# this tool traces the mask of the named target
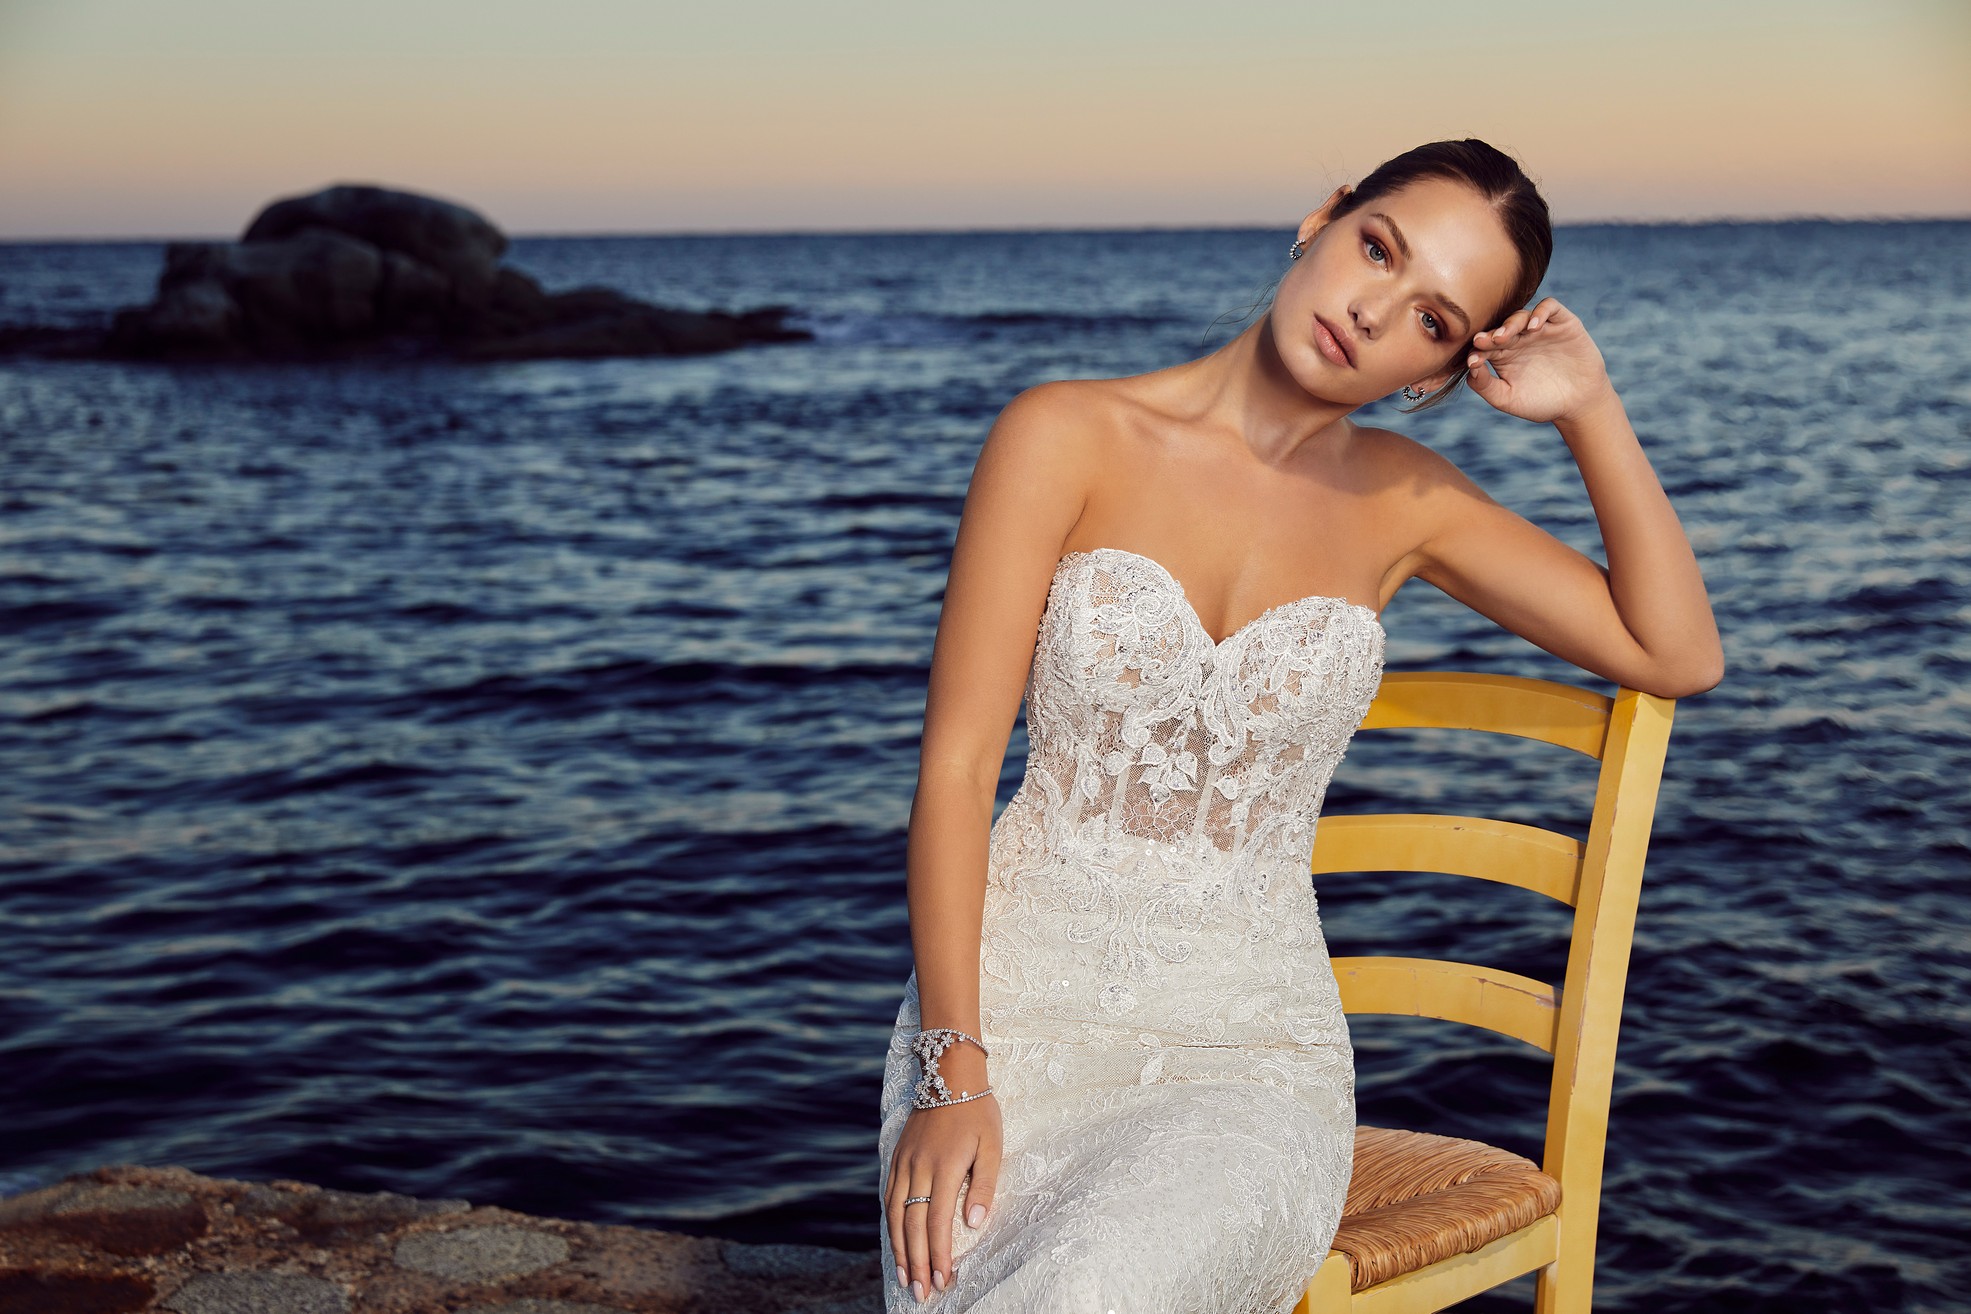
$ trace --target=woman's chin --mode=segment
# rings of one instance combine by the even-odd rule
[[[1334,377],[1334,370],[1323,371],[1295,371],[1296,381],[1311,401],[1331,405],[1338,405],[1357,408],[1394,394],[1378,392],[1358,380]]]
[[[1378,391],[1379,385],[1360,377],[1354,368],[1334,363],[1310,344],[1296,343],[1293,351],[1280,353],[1280,360],[1293,380],[1312,402],[1357,408],[1394,394],[1395,388]],[[1280,350],[1277,336],[1274,340],[1275,351]]]

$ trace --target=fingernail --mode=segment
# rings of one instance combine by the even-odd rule
[[[907,1273],[903,1265],[898,1264],[896,1269],[898,1281],[900,1287],[907,1287],[909,1284]]]
[[[967,1217],[968,1225],[976,1229],[981,1223],[985,1215],[985,1207],[981,1204],[974,1204],[969,1211]]]
[[[943,1291],[946,1285],[946,1281],[941,1270],[933,1269],[933,1280],[934,1284],[939,1291]]]
[[[920,1281],[912,1281],[911,1288],[914,1298],[921,1303],[926,1297],[923,1283]]]

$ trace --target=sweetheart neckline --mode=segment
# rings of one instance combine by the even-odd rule
[[[1057,563],[1056,571],[1070,559],[1077,556],[1093,556],[1099,553],[1115,553],[1143,562],[1156,570],[1173,586],[1187,614],[1216,652],[1272,614],[1293,607],[1315,602],[1328,603],[1363,614],[1378,632],[1386,636],[1387,632],[1374,608],[1336,595],[1313,594],[1272,605],[1233,630],[1222,639],[1214,640],[1198,613],[1184,585],[1169,568],[1155,558],[1127,548],[1101,546],[1089,549],[1077,549],[1064,554]]]

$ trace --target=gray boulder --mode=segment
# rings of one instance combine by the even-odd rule
[[[501,259],[508,247],[508,238],[482,215],[460,205],[430,196],[363,185],[338,185],[307,195],[282,199],[267,206],[249,225],[240,240],[242,244],[277,243],[310,228],[326,228],[357,238],[381,250],[394,252],[445,277],[459,300],[478,305],[490,293]]]
[[[653,305],[598,286],[550,294],[527,274],[499,263],[508,239],[480,214],[445,200],[370,186],[340,185],[309,195],[278,200],[256,216],[238,243],[170,243],[153,302],[116,312],[100,354],[151,359],[311,359],[383,353],[479,360],[688,354],[812,337],[784,324],[787,306],[768,306],[740,313],[686,310]]]

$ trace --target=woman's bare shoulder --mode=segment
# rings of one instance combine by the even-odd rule
[[[1022,407],[1093,424],[1111,424],[1127,416],[1149,411],[1154,405],[1153,394],[1141,387],[1139,378],[1079,378],[1048,381],[1028,387],[1008,404],[1008,408]]]
[[[1445,455],[1422,442],[1388,428],[1357,424],[1355,432],[1355,448],[1359,460],[1372,477],[1375,486],[1413,498],[1446,492],[1480,492],[1476,483]]]
[[[1026,388],[1005,405],[995,423],[987,444],[1016,449],[1023,459],[1053,468],[1078,467],[1093,473],[1115,457],[1130,433],[1137,431],[1142,404],[1122,386],[1131,380],[1091,378],[1049,381]]]

